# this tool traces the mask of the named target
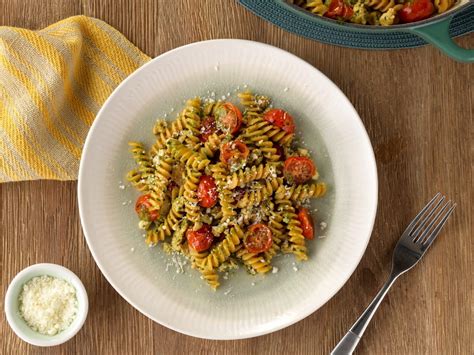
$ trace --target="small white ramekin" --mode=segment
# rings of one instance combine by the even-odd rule
[[[9,285],[5,298],[5,310],[7,321],[15,333],[23,340],[33,345],[46,347],[58,345],[64,343],[73,337],[82,327],[86,319],[88,311],[88,297],[84,286],[80,279],[70,270],[60,265],[45,263],[31,265],[24,269],[16,275]],[[74,320],[67,329],[53,336],[44,335],[34,331],[29,327],[20,315],[18,298],[23,285],[33,277],[47,275],[65,280],[71,284],[76,290],[76,295],[78,303],[78,309],[77,314]]]

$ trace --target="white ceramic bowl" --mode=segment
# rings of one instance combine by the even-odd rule
[[[356,268],[367,246],[375,219],[377,202],[377,172],[372,147],[359,116],[343,93],[322,73],[296,56],[269,45],[241,40],[217,40],[196,43],[175,49],[156,58],[135,72],[116,89],[99,112],[85,143],[80,167],[78,191],[81,221],[88,245],[99,267],[112,286],[130,303],[145,315],[165,326],[185,334],[208,339],[239,339],[265,334],[293,324],[312,313],[329,300],[344,284]],[[149,144],[153,143],[152,126],[157,117],[173,118],[183,105],[183,100],[196,96],[232,96],[247,86],[254,91],[268,95],[274,100],[274,105],[287,109],[292,115],[306,146],[310,148],[317,163],[322,180],[328,182],[329,192],[325,199],[317,199],[318,219],[328,223],[327,229],[317,232],[327,236],[309,243],[310,261],[296,265],[291,255],[275,258],[279,272],[262,278],[249,276],[242,271],[224,281],[218,292],[212,292],[195,271],[185,268],[185,273],[178,273],[160,248],[147,248],[139,231],[132,203],[139,194],[130,187],[123,190],[119,188],[127,171],[134,165],[128,153],[127,140],[141,140]]]
[[[58,345],[67,341],[77,334],[82,327],[87,317],[88,309],[88,300],[87,293],[80,279],[70,270],[60,265],[45,263],[31,265],[24,269],[15,276],[8,287],[5,298],[5,311],[7,320],[14,332],[23,340],[33,345],[45,347]],[[76,290],[76,294],[78,302],[78,310],[77,315],[69,327],[63,331],[53,336],[44,335],[34,331],[29,327],[19,313],[19,304],[18,299],[23,285],[34,277],[43,275],[48,275],[65,280],[71,284]]]

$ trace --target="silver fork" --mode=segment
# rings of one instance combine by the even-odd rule
[[[395,248],[392,259],[392,268],[391,273],[387,281],[364,312],[332,351],[330,355],[343,355],[352,354],[360,340],[374,314],[388,291],[398,277],[412,268],[424,255],[436,238],[457,205],[450,200],[445,203],[445,197],[438,192],[433,198],[418,214],[408,226],[399,240]]]

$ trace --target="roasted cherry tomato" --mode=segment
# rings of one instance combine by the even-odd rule
[[[270,229],[265,224],[260,223],[254,224],[249,227],[244,242],[245,248],[251,253],[260,253],[269,250],[272,244],[272,233]]]
[[[288,133],[294,133],[295,130],[295,126],[293,118],[289,113],[281,109],[271,109],[264,114],[264,119]]]
[[[221,147],[220,158],[221,162],[230,165],[242,162],[246,160],[249,154],[249,150],[245,143],[238,140],[234,141],[228,142]]]
[[[208,224],[204,224],[201,228],[195,231],[188,229],[186,232],[186,236],[188,243],[195,251],[200,252],[204,251],[210,248],[214,239],[214,237],[212,233],[211,228]]]
[[[200,139],[202,142],[206,142],[208,140],[209,136],[216,132],[217,128],[216,127],[216,122],[215,118],[211,116],[208,116],[203,120],[202,125],[200,131]]]
[[[285,160],[284,167],[284,174],[287,179],[297,184],[301,184],[309,180],[314,176],[316,172],[316,168],[312,160],[306,157],[291,157]]]
[[[242,114],[240,110],[236,106],[229,102],[226,102],[216,111],[217,127],[223,131],[231,134],[235,134],[239,130],[242,123]]]
[[[197,198],[198,196],[200,206],[207,208],[211,208],[216,204],[218,195],[215,180],[213,177],[205,175],[201,175],[197,191]]]
[[[343,18],[341,19],[349,20],[353,15],[353,8],[342,0],[331,0],[328,10],[324,15],[325,16],[334,19],[338,19]]]
[[[405,4],[405,5],[398,13],[400,20],[405,23],[419,21],[428,18],[435,10],[433,2],[430,0],[413,0],[413,1]]]
[[[314,239],[314,226],[312,218],[310,214],[306,208],[300,208],[297,215],[298,219],[301,223],[302,233],[305,238],[310,240]]]
[[[149,202],[150,194],[145,194],[147,195],[143,195],[139,196],[135,204],[135,210],[138,215],[141,219],[145,219],[153,222],[154,221],[159,217],[159,211],[155,210],[151,210],[152,204]]]

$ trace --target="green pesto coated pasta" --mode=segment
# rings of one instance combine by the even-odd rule
[[[129,148],[136,166],[127,173],[126,177],[130,184],[140,192],[135,207],[147,245],[154,246],[160,243],[166,253],[174,256],[178,254],[188,259],[191,266],[214,291],[238,268],[242,267],[252,275],[267,274],[272,270],[275,256],[281,253],[292,253],[298,262],[309,258],[302,222],[298,214],[308,205],[308,199],[324,197],[328,186],[319,180],[319,175],[309,152],[293,143],[295,134],[284,130],[269,118],[274,113],[266,114],[273,108],[270,97],[246,91],[237,95],[241,104],[198,98],[190,99],[174,121],[157,120],[151,130],[156,140],[149,153],[142,142],[129,142]],[[291,170],[286,163],[294,157],[314,166],[309,176],[299,179],[293,177],[299,170]],[[325,11],[324,4],[319,1],[307,2],[306,7],[316,14]],[[391,1],[377,1],[379,9],[390,7]],[[293,122],[293,116],[284,114],[284,118],[293,127],[299,122]],[[364,21],[369,21],[370,13],[363,10]],[[370,6],[365,4],[360,8],[365,10]]]
[[[350,22],[363,25],[374,25],[389,26],[397,24],[404,20],[408,23],[414,21],[409,19],[400,18],[399,11],[406,8],[410,13],[420,11],[415,9],[416,4],[413,1],[401,0],[325,0],[287,0],[287,2],[295,5],[315,15],[328,17],[338,21]],[[456,0],[434,0],[434,4],[431,2],[434,11],[433,15],[445,12],[454,6]],[[426,17],[420,17],[421,20]]]

